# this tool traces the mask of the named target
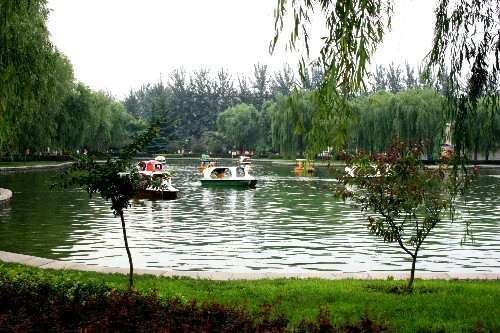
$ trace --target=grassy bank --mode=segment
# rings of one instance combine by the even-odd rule
[[[136,275],[135,280],[135,289],[148,294],[153,288],[162,299],[177,298],[187,302],[194,299],[201,303],[214,301],[234,305],[245,305],[250,310],[257,310],[261,304],[273,304],[273,313],[285,313],[290,320],[290,326],[297,325],[301,320],[314,321],[318,315],[321,307],[329,310],[332,321],[335,325],[342,325],[347,320],[355,321],[367,313],[372,320],[383,321],[393,332],[474,332],[478,321],[482,328],[477,332],[500,332],[500,281],[468,281],[416,280],[414,293],[410,295],[399,292],[399,287],[405,286],[405,281],[383,280],[351,280],[293,279],[216,281],[202,279],[157,277],[149,275]],[[26,277],[57,286],[70,286],[78,284],[105,286],[120,290],[126,290],[128,281],[126,275],[64,270],[45,270],[12,263],[0,263],[0,275],[16,279]]]
[[[10,162],[0,162],[0,167],[17,167],[36,166],[47,166],[58,165],[63,163],[65,162],[57,161],[14,161]]]

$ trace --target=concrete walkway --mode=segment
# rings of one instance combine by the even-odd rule
[[[133,274],[148,274],[167,277],[180,276],[203,279],[222,280],[233,280],[242,279],[247,280],[266,279],[289,278],[298,278],[303,279],[310,278],[333,279],[331,280],[346,279],[362,279],[369,280],[393,278],[397,280],[409,278],[409,272],[386,272],[379,271],[375,272],[353,273],[331,272],[284,273],[262,272],[235,273],[229,272],[172,271],[156,269],[135,269]],[[13,262],[43,269],[62,269],[88,271],[92,271],[104,273],[111,273],[128,274],[129,269],[113,267],[82,264],[36,257],[32,256],[0,251],[0,261],[7,262]],[[420,272],[416,271],[416,278],[428,280],[433,279],[449,280],[453,279],[466,280],[496,280],[500,279],[500,272],[495,273],[489,272],[464,273],[446,272],[438,273]]]

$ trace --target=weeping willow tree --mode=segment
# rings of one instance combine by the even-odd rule
[[[311,144],[307,134],[312,128],[313,106],[310,100],[311,91],[299,91],[295,90],[290,96],[291,97],[279,95],[276,102],[272,107],[271,116],[272,120],[271,124],[272,138],[274,147],[284,155],[289,158],[294,158],[298,156],[302,157],[311,158],[308,154],[307,147]]]
[[[370,95],[363,95],[353,99],[351,103],[357,121],[351,125],[349,138],[345,145],[346,149],[352,151],[359,149],[372,153],[382,150],[390,144],[391,138],[388,133],[395,134],[405,142],[412,143],[421,143],[425,142],[430,151],[439,151],[442,143],[442,134],[446,125],[441,111],[443,96],[430,87],[417,87],[393,94],[382,90]]]
[[[332,145],[339,150],[344,144],[348,137],[350,123],[353,118],[353,110],[348,100],[366,89],[364,80],[371,55],[381,41],[384,33],[390,26],[390,19],[392,12],[392,1],[386,0],[371,1],[359,0],[346,0],[338,1],[320,0],[316,1],[300,0],[278,0],[275,12],[275,36],[270,46],[271,53],[275,48],[286,22],[293,22],[287,48],[295,50],[302,46],[306,51],[299,64],[299,74],[304,79],[309,66],[305,60],[310,58],[310,36],[309,32],[311,20],[324,20],[328,34],[322,38],[323,44],[318,56],[312,60],[312,65],[321,68],[323,72],[323,80],[312,96],[315,110],[312,120],[312,129],[307,133],[311,144],[309,148],[316,153]],[[288,14],[293,15],[289,19]]]
[[[387,127],[391,125],[393,113],[389,111],[394,97],[392,93],[381,90],[373,94],[366,96],[361,96],[352,100],[351,104],[353,108],[353,112],[356,117],[357,121],[352,124],[350,131],[350,139],[346,144],[346,148],[352,151],[359,149],[363,149],[368,152],[373,152],[379,149],[388,143],[389,138],[387,134],[389,130]],[[391,119],[386,118],[391,117]]]
[[[480,102],[483,101],[488,120],[492,125],[499,112],[499,98],[500,86],[499,82],[500,62],[500,3],[496,0],[469,1],[463,0],[454,1],[440,0],[435,11],[436,15],[435,31],[432,50],[429,57],[429,69],[436,68],[438,77],[446,77],[448,85],[445,96],[446,100],[446,113],[453,125],[452,139],[457,157],[461,159],[468,156],[474,145],[473,134],[478,129],[474,125],[477,121]]]
[[[310,149],[314,152],[319,152],[327,146],[342,148],[349,136],[349,129],[354,117],[353,108],[349,100],[364,91],[368,65],[372,55],[383,39],[383,35],[390,30],[393,13],[393,0],[339,0],[335,1],[325,0],[278,0],[275,12],[275,36],[270,45],[271,52],[277,47],[279,38],[285,31],[290,32],[286,47],[293,50],[306,49],[299,65],[299,73],[304,78],[308,67],[306,59],[313,65],[322,68],[324,73],[323,81],[312,97],[315,107],[311,129],[307,134],[311,143]],[[475,130],[471,125],[477,115],[478,99],[487,96],[490,115],[498,114],[498,83],[500,39],[500,3],[496,0],[473,1],[461,0],[455,1],[439,0],[435,10],[436,18],[433,48],[429,52],[427,73],[434,72],[447,83],[446,98],[446,115],[453,124],[453,142],[460,157],[464,157],[471,145],[470,132]],[[318,55],[310,55],[311,25],[313,17],[315,22],[324,21],[328,33],[321,39],[323,44]]]
[[[256,146],[259,136],[258,137],[259,130],[258,126],[259,122],[259,112],[253,105],[245,104],[239,104],[220,113],[217,117],[217,123],[219,131],[226,139],[230,149],[237,149],[241,151],[250,150],[254,150]]]
[[[17,153],[29,148],[42,148],[51,144],[56,131],[56,125],[54,120],[61,108],[62,96],[71,89],[73,82],[73,70],[69,61],[54,48],[49,39],[49,33],[45,24],[49,13],[44,0],[32,1],[2,0],[0,5],[0,150],[4,153]]]
[[[445,130],[446,124],[441,112],[443,97],[433,89],[428,88],[416,88],[402,91],[396,94],[394,101],[395,118],[393,121],[394,129],[393,133],[395,133],[406,142],[412,142],[420,144],[426,142],[429,149],[439,151],[442,144],[442,134]]]
[[[492,113],[489,109],[489,104],[492,103],[486,99],[488,98],[482,98],[479,102],[479,106],[477,111],[477,115],[474,122],[470,125],[476,130],[470,132],[471,137],[470,141],[472,144],[472,150],[471,155],[472,159],[477,161],[479,159],[489,160],[491,152],[498,152],[500,149],[500,124],[500,112]],[[500,107],[498,105],[500,101],[497,101],[497,107]],[[498,159],[498,155],[495,155],[496,159]],[[482,156],[479,157],[480,153]]]

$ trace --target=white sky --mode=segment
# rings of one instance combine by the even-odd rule
[[[69,59],[73,65],[76,79],[85,83],[93,90],[107,90],[121,100],[132,89],[138,89],[143,84],[167,81],[171,72],[182,67],[189,73],[206,67],[214,77],[221,67],[230,72],[235,82],[239,74],[253,79],[254,64],[268,65],[268,74],[280,71],[285,63],[296,69],[297,55],[285,52],[284,42],[288,36],[284,34],[277,51],[270,57],[267,47],[274,35],[274,19],[273,12],[276,0],[87,0],[48,0],[48,6],[51,10],[48,25],[52,41]],[[396,0],[392,33],[386,36],[386,43],[380,47],[372,62],[386,66],[391,62],[403,65],[405,61],[416,67],[430,50],[433,29],[435,0]]]

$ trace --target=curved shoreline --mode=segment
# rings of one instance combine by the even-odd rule
[[[335,280],[348,279],[379,280],[393,279],[398,280],[404,280],[409,279],[409,272],[398,272],[380,271],[353,273],[335,272],[288,273],[272,272],[239,272],[197,271],[172,271],[157,269],[135,269],[133,273],[141,275],[146,274],[157,276],[170,277],[189,277],[197,279],[206,279],[226,281],[235,280],[248,280],[271,279],[289,278],[302,279],[314,278]],[[129,274],[129,268],[123,268],[85,264],[42,258],[33,256],[0,251],[0,262],[8,262],[21,264],[44,269],[59,269],[88,271],[112,274]],[[442,272],[438,273],[420,272],[416,271],[416,278],[424,280],[500,280],[500,272],[477,272],[473,273],[463,272]]]
[[[18,171],[35,170],[57,169],[58,168],[67,167],[71,166],[74,162],[66,162],[57,164],[39,165],[35,165],[13,166],[6,166],[0,167],[0,172],[14,172]]]
[[[54,169],[66,167],[70,166],[74,162],[67,162],[63,163],[50,165],[36,165],[22,166],[4,167],[0,167],[0,172],[14,172],[32,170],[39,170]],[[12,193],[10,189],[0,188],[0,209],[9,204],[12,197]]]

